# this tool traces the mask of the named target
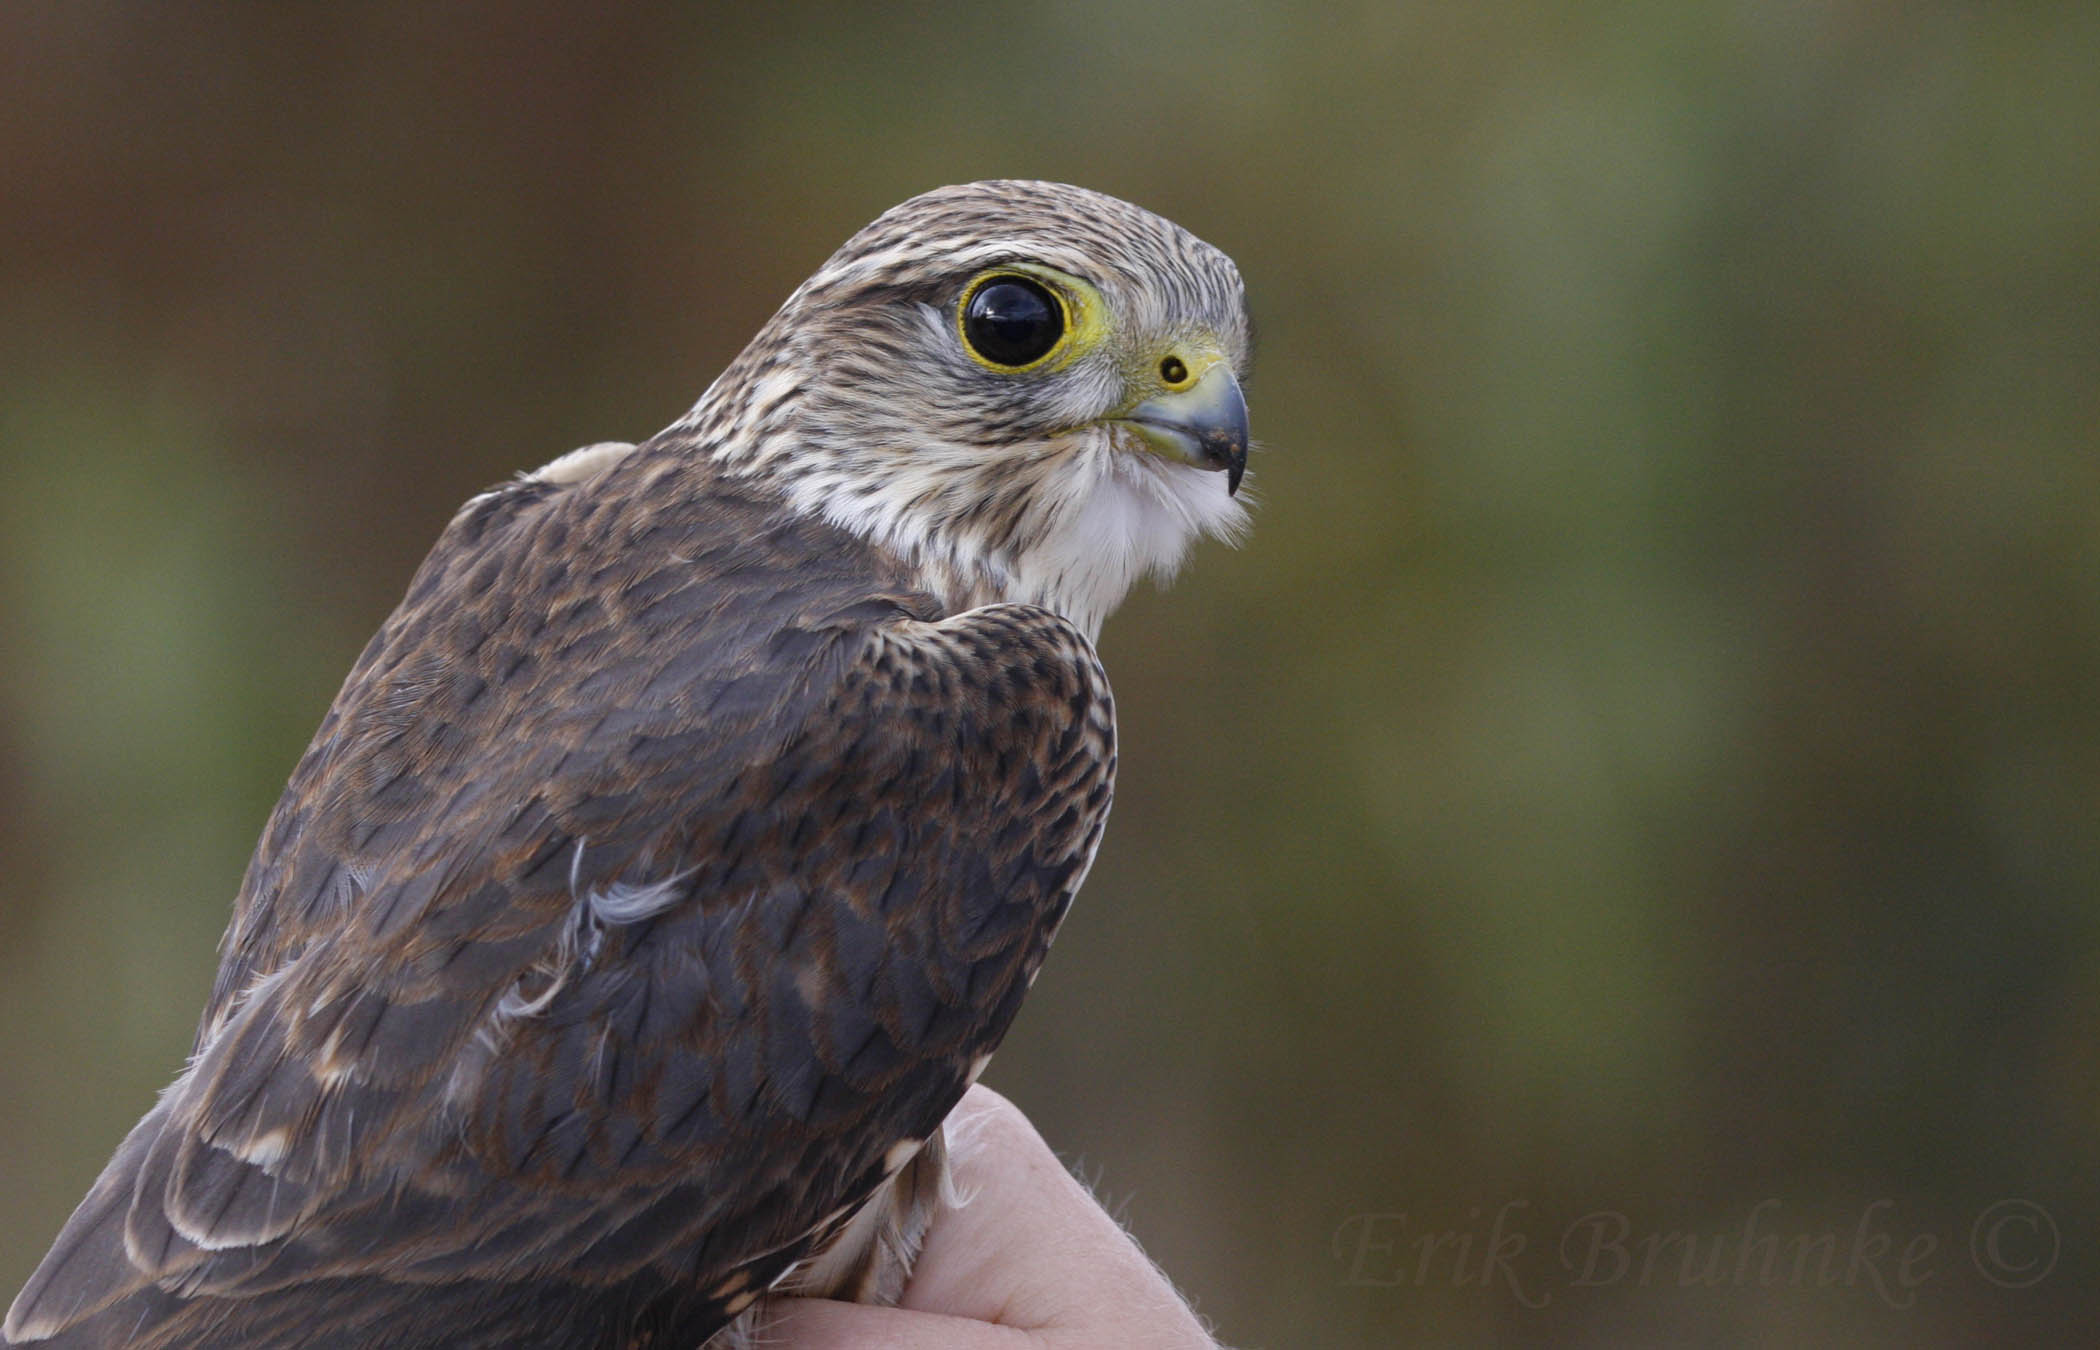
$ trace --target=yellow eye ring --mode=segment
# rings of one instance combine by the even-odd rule
[[[1061,288],[1019,271],[998,269],[980,275],[966,288],[956,307],[957,334],[966,352],[980,364],[1002,373],[1020,373],[1044,367],[1068,347],[1075,324],[1070,304]]]

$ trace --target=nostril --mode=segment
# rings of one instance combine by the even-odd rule
[[[1161,362],[1159,369],[1162,380],[1170,386],[1179,385],[1187,381],[1188,373],[1186,365],[1179,357],[1170,355]]]

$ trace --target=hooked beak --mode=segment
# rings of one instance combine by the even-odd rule
[[[1225,470],[1229,495],[1235,495],[1245,470],[1249,440],[1248,413],[1239,385],[1227,362],[1215,361],[1194,384],[1183,390],[1162,393],[1135,406],[1115,419],[1130,427],[1154,452],[1209,470]]]

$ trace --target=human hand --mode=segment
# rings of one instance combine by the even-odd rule
[[[949,1149],[957,1189],[968,1203],[940,1210],[897,1309],[817,1299],[783,1299],[764,1331],[764,1343],[785,1350],[1127,1350],[1217,1350],[1217,1345],[1164,1277],[1100,1205],[1063,1167],[1024,1115],[1004,1097],[974,1086],[949,1118]]]

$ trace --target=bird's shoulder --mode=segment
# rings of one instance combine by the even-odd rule
[[[771,751],[843,678],[868,629],[938,612],[880,553],[820,521],[795,514],[764,492],[643,447],[578,480],[523,478],[474,497],[454,516],[350,671],[270,817],[239,894],[225,962],[200,1034],[208,1034],[243,984],[302,948],[310,929],[332,933],[381,886],[379,871],[419,856],[477,848],[492,865],[504,839],[559,840],[561,825],[608,845],[626,817],[690,813],[723,800],[724,777]]]
[[[472,501],[454,519],[347,680],[267,827],[246,878],[193,1064],[119,1154],[24,1295],[31,1313],[69,1302],[85,1313],[148,1286],[223,1300],[410,1260],[423,1281],[488,1281],[518,1262],[561,1262],[585,1285],[648,1266],[630,1248],[674,1252],[719,1276],[781,1264],[885,1179],[934,1128],[1004,1032],[1099,842],[1114,778],[1113,702],[1089,641],[1055,614],[1020,604],[947,613],[896,557],[734,481],[679,482],[677,465],[639,452],[583,484],[522,483]],[[481,1217],[456,1223],[466,1197]]]

